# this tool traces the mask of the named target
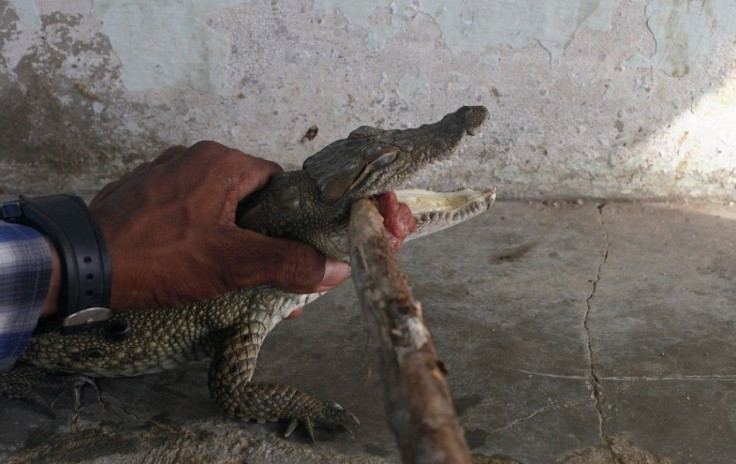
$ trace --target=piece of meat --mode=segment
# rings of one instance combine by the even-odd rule
[[[399,202],[394,192],[388,192],[374,196],[379,211],[384,219],[384,225],[389,233],[391,240],[392,251],[396,252],[401,248],[404,238],[416,230],[416,222],[409,207],[406,204]]]

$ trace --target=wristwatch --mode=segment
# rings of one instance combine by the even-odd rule
[[[84,201],[76,195],[60,194],[32,198],[28,198],[21,196],[18,200],[0,203],[0,219],[11,222],[33,227],[49,238],[58,253],[61,262],[62,274],[57,316],[42,319],[36,330],[37,334],[60,327],[63,334],[93,328],[113,315],[109,308],[111,292],[111,264],[102,232]]]

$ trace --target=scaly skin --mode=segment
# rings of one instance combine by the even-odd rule
[[[143,375],[175,368],[189,361],[210,358],[209,387],[212,397],[224,412],[233,417],[261,422],[287,419],[291,421],[287,434],[299,423],[305,425],[311,437],[313,425],[330,428],[347,428],[346,424],[357,423],[357,418],[334,403],[317,400],[292,387],[251,382],[259,350],[268,333],[294,310],[317,298],[321,294],[301,295],[290,294],[268,287],[253,287],[231,293],[210,301],[190,304],[176,309],[117,313],[103,328],[71,335],[53,332],[32,338],[17,368],[0,376],[0,394],[27,399],[44,404],[27,386],[32,366],[51,372],[74,374],[78,384],[81,377],[121,377]],[[351,205],[358,199],[397,189],[414,173],[432,162],[441,161],[459,153],[466,135],[473,135],[487,123],[488,113],[484,107],[464,107],[435,123],[405,130],[382,130],[365,126],[353,131],[347,139],[336,141],[306,160],[302,170],[284,173],[238,207],[238,225],[271,235],[303,240],[331,257],[348,260],[347,224]],[[414,190],[396,191],[400,200],[408,204],[417,222],[417,232],[406,239],[411,239],[455,225],[488,209],[494,200],[493,192],[466,190],[445,194]]]

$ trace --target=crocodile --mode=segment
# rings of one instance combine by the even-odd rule
[[[76,383],[92,383],[88,379],[137,376],[176,368],[187,362],[209,358],[208,386],[212,399],[230,417],[260,422],[288,419],[286,437],[301,423],[314,440],[313,426],[350,431],[350,426],[359,424],[357,417],[334,402],[319,400],[293,387],[253,382],[252,378],[260,348],[267,334],[294,311],[317,298],[322,294],[290,294],[271,287],[259,286],[242,289],[209,301],[193,303],[178,308],[149,311],[119,312],[103,327],[75,334],[48,333],[33,337],[21,358],[12,370],[0,375],[0,394],[33,401],[50,410],[48,404],[28,387],[33,382],[56,386],[69,383],[45,372],[70,374]],[[400,190],[413,174],[434,163],[450,159],[463,151],[466,137],[480,132],[488,123],[489,115],[485,106],[463,107],[434,123],[403,130],[386,130],[364,125],[306,159],[301,170],[288,171],[272,179],[266,187],[240,202],[235,219],[239,226],[274,236],[302,240],[328,256],[347,261],[349,257],[348,225],[351,205],[360,198],[377,198],[379,202],[389,194],[407,205],[415,222],[415,229],[408,240],[432,233],[462,222],[487,210],[496,198],[492,189],[439,192],[415,189]]]

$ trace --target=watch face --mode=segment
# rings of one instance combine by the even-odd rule
[[[65,333],[70,333],[89,330],[99,327],[106,322],[112,317],[112,309],[101,307],[93,307],[78,311],[66,317],[62,321],[62,331]],[[120,336],[122,333],[123,339],[127,332],[127,328],[124,324],[118,323],[124,327],[110,327],[110,334],[113,336]]]

